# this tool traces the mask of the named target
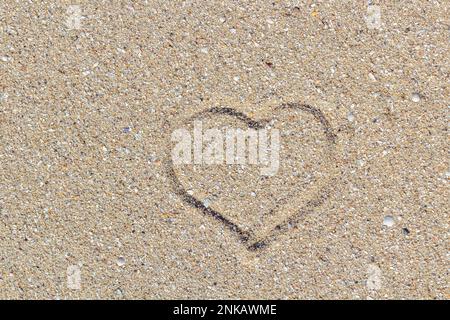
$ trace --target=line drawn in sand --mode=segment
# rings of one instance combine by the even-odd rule
[[[333,183],[335,179],[331,179],[318,193],[311,196],[304,206],[297,210],[294,210],[294,213],[282,218],[280,222],[276,223],[273,227],[268,226],[269,231],[262,235],[258,234],[257,230],[245,230],[235,221],[221,212],[212,208],[192,194],[188,193],[186,189],[181,182],[175,170],[175,166],[169,154],[166,160],[166,171],[172,183],[175,193],[187,204],[200,211],[206,216],[210,217],[221,223],[237,236],[240,241],[245,245],[248,250],[255,251],[265,247],[279,235],[296,226],[303,215],[310,213],[326,201],[331,191],[329,187],[334,185]],[[304,112],[313,116],[315,120],[319,123],[328,145],[330,151],[335,153],[336,137],[328,121],[322,112],[318,109],[308,104],[294,103],[285,103],[275,107],[275,111],[280,110],[294,110]],[[198,113],[188,119],[193,120],[207,114],[213,116],[225,115],[230,116],[244,123],[248,128],[257,129],[264,129],[270,120],[255,120],[241,112],[229,107],[214,107]],[[277,204],[271,212],[283,209]],[[332,168],[339,171],[338,164],[331,164]]]

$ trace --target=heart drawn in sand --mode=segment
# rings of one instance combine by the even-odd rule
[[[320,110],[310,105],[297,103],[288,103],[270,108],[270,118],[256,119],[229,107],[214,107],[198,113],[183,121],[182,139],[192,143],[193,151],[188,157],[193,162],[181,163],[174,161],[172,153],[167,162],[167,169],[176,192],[185,202],[199,210],[205,215],[218,220],[238,235],[239,239],[251,250],[262,248],[278,235],[296,226],[302,216],[322,204],[329,194],[333,182],[339,171],[336,159],[336,138],[326,118]],[[250,152],[245,161],[230,164],[225,157],[228,153],[227,134],[229,129],[239,129],[243,132],[254,132],[267,134],[266,146],[270,146],[266,154],[278,152],[278,164],[264,162],[276,169],[269,175],[263,175],[263,166],[261,162],[250,161]],[[195,160],[195,148],[204,152],[214,143],[218,146],[224,149],[222,162],[207,163]],[[208,138],[202,133],[212,129],[223,141]],[[276,131],[278,135],[279,149],[269,142],[277,141],[271,133]],[[257,135],[258,142],[262,142],[262,135]],[[172,151],[175,142],[172,136]],[[250,146],[250,137],[245,142]],[[198,143],[199,133],[202,140]],[[198,133],[200,124],[202,132]]]

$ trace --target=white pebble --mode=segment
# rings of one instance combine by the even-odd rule
[[[349,112],[347,116],[347,118],[349,122],[353,122],[355,118],[352,112]]]
[[[412,101],[417,103],[418,102],[420,101],[420,94],[416,92],[411,95],[411,99]]]
[[[203,205],[207,208],[210,206],[211,202],[209,199],[205,199],[203,202]]]
[[[121,257],[117,258],[117,262],[116,260],[117,265],[121,267],[125,265],[125,259],[124,257]]]
[[[118,297],[122,298],[123,296],[123,292],[119,287],[115,292]]]
[[[392,227],[393,226],[395,222],[393,217],[389,215],[388,215],[384,217],[383,221],[383,225],[388,227]]]

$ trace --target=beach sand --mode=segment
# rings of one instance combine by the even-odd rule
[[[448,127],[449,5],[444,1],[368,1],[65,1],[25,3],[8,0],[0,2],[0,299],[448,299],[448,211]],[[235,127],[244,129],[271,124],[271,129],[279,129],[282,148],[275,176],[262,178],[259,166],[175,165],[171,159],[173,131],[179,129],[193,130],[193,121],[202,119],[205,128]],[[230,114],[210,111],[228,110]]]

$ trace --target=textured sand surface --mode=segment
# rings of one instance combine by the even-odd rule
[[[0,10],[0,298],[56,299],[81,298],[123,299],[226,298],[320,299],[449,298],[448,131],[449,2],[445,1],[107,1],[2,1]],[[171,130],[191,126],[188,119],[213,107],[227,107],[255,121],[273,118],[283,136],[279,175],[263,181],[254,167],[226,169],[222,166],[170,166]],[[204,126],[247,125],[235,117],[208,114]],[[274,109],[289,102],[313,107],[318,113],[279,111]],[[242,235],[249,231],[253,240],[267,239],[267,246],[255,249]],[[218,212],[240,226],[241,235],[212,214]]]

